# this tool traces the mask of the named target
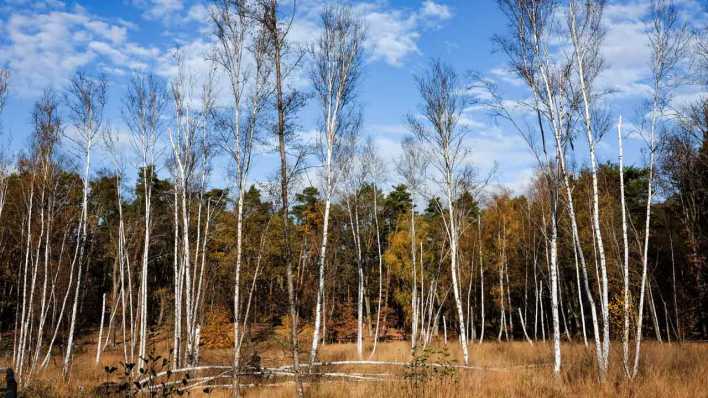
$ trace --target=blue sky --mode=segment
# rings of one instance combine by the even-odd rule
[[[188,64],[198,73],[209,67],[203,57],[210,46],[211,39],[205,2],[194,0],[33,1],[23,0],[5,0],[0,3],[0,65],[9,66],[12,76],[8,105],[2,117],[4,132],[1,145],[14,152],[26,145],[32,105],[46,87],[61,89],[76,70],[105,73],[111,83],[106,117],[115,129],[124,129],[119,110],[127,79],[133,70],[148,70],[169,80],[174,71],[170,51],[178,46],[183,47]],[[505,32],[505,20],[493,0],[370,0],[351,2],[367,24],[366,64],[359,94],[364,116],[363,136],[371,135],[389,166],[389,185],[398,181],[393,168],[393,160],[400,152],[400,142],[407,134],[405,115],[416,111],[419,102],[412,76],[424,68],[430,58],[439,58],[450,64],[460,73],[475,71],[499,83],[509,98],[525,98],[524,88],[508,73],[503,56],[493,51],[492,35]],[[598,84],[618,92],[606,101],[615,118],[621,112],[630,128],[640,125],[643,112],[640,105],[646,97],[647,66],[649,53],[645,34],[648,0],[609,1],[605,16],[608,31],[603,50],[608,67]],[[512,130],[497,125],[482,112],[471,110],[465,117],[470,120],[471,132],[468,140],[472,151],[471,160],[483,174],[497,164],[494,184],[522,192],[536,163],[523,140]],[[299,0],[293,33],[293,41],[303,44],[317,35],[317,14],[326,0]],[[680,0],[683,13],[696,27],[708,20],[699,0]],[[273,155],[265,153],[257,157],[251,179],[257,181],[273,174],[276,166]],[[643,160],[640,136],[629,131],[626,143],[629,163],[641,164]],[[299,123],[304,135],[311,134],[318,119],[312,103],[301,113]],[[600,144],[600,161],[615,160],[615,136],[609,133]],[[676,93],[675,104],[683,104],[705,94],[695,87],[683,86]],[[212,183],[219,186],[226,174],[223,160],[217,160]],[[581,145],[574,163],[580,165],[587,163]],[[109,165],[100,155],[94,170]]]

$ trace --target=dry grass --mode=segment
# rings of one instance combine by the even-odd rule
[[[551,345],[540,343],[531,346],[526,342],[474,344],[471,348],[471,365],[497,370],[458,370],[453,377],[434,377],[420,388],[413,388],[412,383],[404,377],[405,368],[390,366],[361,366],[337,367],[336,371],[363,373],[386,373],[391,375],[382,382],[360,382],[329,379],[311,380],[306,383],[307,397],[337,397],[388,398],[414,396],[439,397],[465,396],[512,397],[565,397],[569,396],[616,397],[665,397],[678,398],[708,397],[708,343],[660,344],[648,341],[643,345],[641,373],[635,381],[628,381],[622,373],[620,348],[616,345],[611,355],[612,368],[606,383],[598,384],[592,351],[581,344],[564,344],[563,349],[563,370],[560,378],[554,378],[550,369]],[[101,366],[94,365],[94,346],[86,342],[75,360],[71,382],[62,382],[59,359],[46,371],[36,377],[32,384],[25,389],[23,396],[48,398],[53,397],[88,397],[97,396],[92,390],[107,379],[102,366],[117,365],[122,359],[122,350],[104,353]],[[410,362],[409,345],[405,341],[379,344],[374,360]],[[293,386],[290,380],[281,380],[277,386],[251,388],[244,391],[245,397],[293,397]],[[287,353],[274,342],[257,347],[264,367],[287,365]],[[325,361],[356,359],[356,350],[353,344],[324,345],[320,356]],[[229,349],[204,351],[202,363],[227,363],[230,357]],[[462,361],[457,344],[450,344],[448,348],[453,360]],[[228,390],[214,390],[210,396],[217,397],[229,396]],[[533,364],[544,364],[539,367],[500,369]],[[200,389],[192,391],[191,396],[207,396]],[[0,358],[0,367],[7,366],[8,358]]]

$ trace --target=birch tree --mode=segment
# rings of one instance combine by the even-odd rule
[[[71,81],[65,100],[69,109],[69,116],[74,128],[72,133],[65,136],[73,142],[83,162],[82,180],[83,184],[80,218],[76,229],[76,246],[72,262],[77,266],[75,291],[70,319],[69,328],[63,365],[64,378],[68,380],[71,364],[72,354],[81,286],[82,275],[87,235],[89,182],[91,166],[91,154],[103,124],[103,112],[106,101],[107,85],[105,78],[92,78],[82,73],[78,73]]]
[[[457,316],[460,342],[465,365],[469,363],[465,320],[459,283],[458,255],[460,232],[460,216],[455,206],[455,201],[469,182],[469,169],[466,163],[469,159],[469,151],[464,140],[469,130],[461,122],[462,113],[471,102],[463,91],[456,72],[450,67],[438,61],[432,61],[427,71],[417,77],[418,90],[423,102],[421,109],[422,117],[408,116],[408,123],[411,130],[420,143],[430,152],[431,163],[437,175],[433,178],[445,195],[447,209],[438,208],[444,222],[444,226],[449,245],[450,267],[453,294]]]
[[[383,160],[376,149],[373,138],[369,136],[364,144],[362,156],[362,161],[366,171],[366,176],[371,188],[373,199],[372,215],[375,232],[376,248],[378,263],[378,294],[373,346],[369,358],[372,358],[375,353],[378,342],[381,323],[381,316],[383,296],[383,265],[382,242],[381,230],[379,220],[379,205],[378,203],[379,191],[378,187],[385,181],[386,168]]]
[[[360,202],[360,195],[367,179],[367,171],[363,164],[363,160],[360,147],[355,136],[351,135],[346,143],[348,149],[341,154],[340,163],[342,183],[340,189],[343,195],[348,217],[348,222],[354,247],[357,279],[356,300],[357,312],[356,345],[358,358],[363,360],[364,316],[364,303],[365,281],[362,237],[359,214]]]
[[[655,155],[657,150],[657,129],[661,118],[666,116],[666,112],[672,97],[672,90],[677,83],[676,72],[683,58],[690,43],[686,27],[678,20],[678,12],[671,0],[654,0],[651,5],[651,28],[648,33],[651,52],[650,64],[652,89],[650,103],[648,132],[644,135],[646,139],[649,155],[646,207],[643,242],[642,247],[642,272],[635,338],[634,362],[631,375],[632,379],[638,374],[639,368],[645,293],[647,281],[647,276],[651,213],[651,205],[653,198],[653,188]]]
[[[302,103],[302,96],[295,90],[289,89],[288,80],[291,76],[291,72],[298,67],[301,58],[291,47],[288,36],[293,20],[281,20],[283,11],[278,0],[258,0],[254,10],[253,16],[264,31],[270,50],[268,54],[272,65],[275,101],[277,120],[274,129],[280,162],[279,172],[280,176],[280,185],[281,215],[283,223],[284,259],[286,267],[289,312],[291,321],[290,340],[297,397],[304,397],[304,390],[300,376],[297,333],[298,323],[297,295],[293,269],[289,230],[289,204],[288,191],[291,171],[296,169],[288,166],[287,145],[292,133],[292,127],[290,121]],[[291,12],[294,18],[296,2],[293,0]]]
[[[401,144],[403,152],[401,157],[398,161],[397,166],[398,173],[403,177],[412,194],[415,194],[421,191],[424,178],[424,174],[428,161],[424,152],[417,146],[417,142],[411,137],[407,137]],[[418,294],[418,276],[416,254],[418,249],[416,241],[415,216],[415,200],[412,202],[410,212],[411,269],[412,284],[411,291],[411,349],[416,350],[419,333],[419,328],[423,329],[424,309],[424,302],[423,287],[421,284],[421,294],[419,299]],[[420,273],[422,277],[424,271],[421,266]]]
[[[599,139],[593,119],[594,107],[593,101],[597,95],[593,88],[593,83],[602,66],[602,59],[599,50],[604,34],[602,26],[602,20],[604,1],[589,1],[579,5],[575,0],[571,0],[569,4],[568,17],[568,27],[572,44],[572,54],[580,92],[582,107],[582,119],[588,148],[592,181],[592,216],[593,236],[600,267],[602,330],[602,356],[600,362],[600,374],[603,381],[609,366],[609,350],[610,342],[609,319],[609,293],[607,269],[605,250],[600,221],[599,195],[597,170],[598,166],[596,146]]]
[[[25,242],[23,263],[19,271],[21,283],[18,287],[19,321],[16,325],[16,337],[13,352],[13,361],[18,377],[22,383],[28,382],[37,364],[39,352],[41,348],[47,314],[47,287],[49,272],[49,254],[51,250],[51,241],[56,201],[56,171],[55,158],[62,129],[62,121],[59,115],[59,103],[54,92],[48,89],[35,105],[32,116],[34,127],[31,152],[27,160],[30,177],[29,187],[25,188],[25,198],[26,218],[22,221],[23,235]],[[35,298],[37,291],[37,284],[43,275],[39,313],[35,309]],[[36,336],[32,334],[36,327]]]
[[[241,303],[241,276],[243,244],[243,227],[244,197],[258,130],[262,124],[260,119],[272,89],[269,81],[271,77],[272,69],[265,61],[269,51],[267,39],[262,29],[249,26],[248,9],[245,3],[225,0],[218,3],[211,16],[215,29],[215,35],[218,43],[215,56],[217,62],[225,73],[228,79],[231,97],[230,115],[224,119],[221,145],[233,162],[234,168],[235,186],[238,194],[236,208],[236,261],[234,275],[234,393],[237,397],[241,394],[238,380],[241,347],[244,335],[243,330],[248,317],[242,316]]]
[[[339,157],[348,140],[346,136],[356,134],[360,121],[360,114],[355,102],[356,87],[361,71],[364,35],[363,22],[354,15],[351,9],[339,6],[325,8],[321,15],[322,33],[311,51],[314,62],[311,78],[312,83],[321,107],[322,117],[320,144],[320,151],[324,161],[323,169],[324,191],[324,212],[322,236],[318,259],[319,274],[314,326],[310,355],[310,365],[315,361],[320,337],[325,287],[325,267],[331,202],[339,176],[335,174],[334,163],[339,161]]]
[[[200,262],[199,253],[207,237],[211,210],[208,205],[202,235],[202,215],[204,204],[204,193],[210,169],[209,162],[212,154],[209,133],[214,101],[213,83],[214,71],[213,65],[200,88],[196,87],[195,77],[187,71],[182,54],[176,53],[177,74],[170,84],[170,92],[175,114],[173,125],[167,130],[172,152],[171,158],[175,180],[174,198],[175,244],[174,274],[175,304],[175,320],[173,342],[173,366],[180,366],[184,361],[193,366],[198,361],[199,338],[200,290],[205,265],[203,255]],[[198,186],[196,237],[191,237],[192,190],[194,186]],[[182,334],[182,322],[185,326],[186,338]]]
[[[585,293],[588,300],[593,324],[597,362],[602,378],[607,368],[605,349],[609,343],[608,318],[603,316],[603,336],[599,332],[600,327],[592,291],[590,287],[585,257],[581,244],[572,192],[571,174],[566,164],[566,148],[571,141],[580,100],[580,95],[574,88],[576,84],[573,73],[576,69],[576,58],[563,53],[552,52],[551,46],[554,33],[565,35],[556,24],[560,11],[554,1],[528,2],[509,0],[499,2],[509,21],[512,33],[510,38],[496,38],[511,61],[511,69],[529,86],[532,96],[530,101],[520,103],[521,107],[531,109],[538,131],[529,130],[529,125],[518,120],[499,97],[492,92],[492,107],[495,114],[510,122],[528,143],[545,173],[551,201],[551,220],[550,249],[552,314],[554,321],[554,370],[558,373],[560,369],[560,335],[557,311],[557,254],[558,190],[563,187],[570,220],[574,251],[579,259]],[[597,50],[602,35],[599,26],[601,8],[591,8],[590,17],[584,19],[585,23],[583,44],[591,47],[585,54],[594,62],[586,68],[585,78],[596,76],[600,65]],[[551,130],[553,138],[553,150],[550,154],[545,129]],[[576,271],[577,286],[580,285],[580,273]],[[583,306],[579,288],[578,295],[579,304]],[[606,308],[603,294],[602,309]]]
[[[620,116],[617,127],[619,168],[620,186],[620,198],[623,244],[623,258],[622,262],[623,280],[623,339],[623,365],[626,374],[629,374],[629,331],[630,327],[629,308],[629,251],[625,197],[624,166],[624,151],[622,135],[622,117]]]
[[[157,145],[160,137],[161,119],[166,101],[166,94],[163,87],[156,77],[149,75],[135,75],[130,82],[122,110],[123,118],[130,131],[132,148],[138,155],[138,165],[142,175],[144,210],[144,228],[140,283],[138,299],[139,315],[139,343],[138,356],[142,361],[146,357],[148,312],[148,269],[150,244],[152,224],[151,218],[153,181],[156,174],[156,166],[159,155]]]
[[[118,292],[121,311],[121,322],[123,357],[125,363],[134,363],[135,345],[135,336],[133,310],[133,293],[129,251],[127,247],[124,215],[123,208],[123,183],[125,174],[126,162],[120,148],[121,143],[117,133],[107,128],[104,138],[106,146],[111,155],[115,170],[116,184],[116,206],[118,210],[118,218],[115,261],[118,267]],[[106,347],[110,333],[109,329],[102,351]],[[128,350],[130,346],[130,355]]]

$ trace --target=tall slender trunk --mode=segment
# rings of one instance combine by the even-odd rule
[[[374,195],[373,202],[374,206],[373,213],[375,223],[377,246],[378,263],[379,273],[379,285],[377,309],[376,322],[373,345],[372,351],[370,355],[370,359],[374,354],[378,343],[379,331],[381,316],[381,308],[383,285],[383,260],[378,216],[377,193],[377,188],[374,183],[373,190]]]
[[[363,355],[363,336],[364,296],[364,276],[363,265],[361,259],[357,263],[358,284],[357,295],[357,353],[359,358],[361,359]]]
[[[585,321],[584,304],[583,306],[582,292],[580,278],[580,274],[578,262],[578,254],[577,247],[575,244],[575,238],[573,238],[573,244],[574,260],[576,275],[576,287],[578,295],[578,300],[580,311],[580,321],[582,329],[584,344],[586,348],[588,345],[586,328]]]
[[[474,264],[472,260],[471,262],[468,285],[466,302],[467,302],[467,328],[469,334],[468,339],[470,341],[476,341],[476,329],[474,323],[474,314],[472,310],[472,290],[474,270]]]
[[[276,106],[278,115],[277,130],[280,164],[281,214],[283,225],[283,235],[285,250],[286,275],[288,288],[289,309],[291,320],[291,349],[297,396],[301,398],[305,395],[300,377],[297,332],[298,320],[295,285],[289,236],[289,218],[287,161],[285,136],[286,132],[286,106],[284,98],[281,65],[281,49],[283,44],[280,30],[277,24],[277,0],[271,0],[268,18],[270,24],[269,29],[273,43],[273,56],[276,85]]]
[[[539,291],[540,289],[539,297],[540,315],[541,325],[540,323],[542,337],[542,341],[545,342],[546,340],[546,329],[545,314],[543,302],[543,282],[542,278],[539,282]]]
[[[626,375],[629,375],[629,331],[630,327],[629,302],[629,252],[627,228],[626,206],[625,197],[624,172],[624,157],[622,135],[622,117],[620,116],[617,128],[619,157],[620,196],[621,202],[622,231],[623,235],[623,261],[622,265],[623,273],[623,366]]]
[[[480,335],[479,342],[480,344],[484,341],[485,321],[485,304],[484,281],[483,251],[482,244],[483,242],[481,232],[481,217],[478,213],[478,228],[479,250],[480,276],[480,302],[481,306],[480,313],[481,317],[480,330]]]
[[[497,340],[499,343],[504,333],[508,342],[508,335],[505,305],[504,277],[504,249],[504,241],[501,237],[501,230],[498,234],[498,243],[502,246],[501,253],[498,266],[499,270],[499,293],[500,297],[499,330]]]
[[[554,365],[553,370],[555,375],[559,377],[561,366],[560,331],[559,317],[558,288],[557,231],[557,201],[554,199],[552,204],[553,208],[551,216],[551,230],[550,247],[551,257],[550,261],[551,291],[551,298],[553,329],[553,339]]]
[[[68,380],[71,362],[74,339],[75,327],[79,301],[79,296],[81,285],[82,269],[87,231],[87,220],[89,184],[90,156],[91,146],[92,144],[88,143],[85,156],[85,167],[83,181],[83,192],[81,212],[78,231],[79,236],[77,252],[78,252],[76,259],[78,266],[74,299],[70,321],[69,331],[66,349],[63,366],[63,375],[65,380]]]
[[[95,360],[96,364],[99,364],[100,360],[102,342],[103,330],[105,310],[106,294],[107,293],[103,293],[102,300],[101,314],[100,321],[99,333],[96,348],[96,358]]]
[[[672,236],[673,235],[669,234],[671,254],[672,274],[672,286],[673,300],[675,321],[676,337],[677,340],[681,341],[682,339],[678,313],[676,283],[675,263],[674,256],[674,252]]]
[[[525,320],[522,313],[520,308],[517,308],[521,324],[524,335],[526,339],[529,343],[531,345],[533,345],[533,341],[530,339],[526,329]]]
[[[29,311],[27,303],[27,291],[28,275],[30,264],[30,255],[32,243],[31,238],[32,234],[32,230],[31,226],[34,203],[35,175],[33,171],[31,182],[29,201],[27,205],[28,212],[26,222],[26,234],[25,255],[24,264],[21,271],[22,277],[22,300],[19,324],[19,338],[16,338],[16,343],[14,347],[13,358],[13,362],[18,375],[21,381],[24,359],[24,336],[26,332],[25,326]],[[18,295],[20,294],[18,287]]]
[[[652,316],[653,324],[657,341],[660,343],[663,343],[656,309],[655,302],[651,285],[651,283],[648,283],[649,299],[650,309]]]
[[[237,208],[236,259],[234,282],[234,356],[233,360],[234,366],[234,393],[236,397],[240,396],[240,388],[239,375],[240,371],[241,329],[242,327],[240,322],[241,316],[240,299],[240,277],[242,261],[242,246],[243,214],[243,206],[245,190],[243,178],[239,178],[239,196]],[[247,321],[244,318],[244,323]]]
[[[469,356],[467,344],[467,338],[465,326],[465,321],[458,278],[458,266],[457,262],[458,252],[458,239],[459,239],[457,222],[453,207],[454,207],[454,198],[452,192],[452,187],[453,183],[452,179],[451,170],[448,170],[447,177],[447,186],[448,208],[449,223],[450,253],[450,261],[452,281],[452,285],[460,332],[459,338],[461,346],[465,365],[469,365]]]
[[[175,305],[174,312],[173,349],[173,358],[172,363],[173,369],[179,368],[181,363],[181,325],[182,321],[181,306],[182,301],[181,288],[181,261],[179,255],[179,231],[180,227],[178,215],[179,213],[179,203],[176,185],[173,193],[174,203],[173,213],[174,233],[173,259],[174,265],[174,301]]]
[[[412,315],[411,324],[411,346],[414,351],[416,346],[418,331],[418,321],[417,294],[417,282],[416,259],[416,250],[417,252],[415,234],[415,212],[413,204],[411,204],[411,224],[410,228],[411,250],[412,283],[411,298],[411,311]]]
[[[144,237],[141,275],[140,298],[140,333],[138,354],[139,358],[146,358],[147,336],[147,300],[148,296],[147,292],[148,286],[147,282],[148,274],[149,249],[150,243],[151,205],[152,183],[153,170],[149,169],[150,175],[143,175],[143,188],[145,197],[144,210]],[[144,174],[148,173],[148,166],[145,161],[143,172]]]
[[[357,300],[357,336],[356,340],[357,346],[357,353],[360,359],[363,357],[363,339],[364,287],[364,278],[362,252],[359,229],[358,209],[358,205],[355,200],[353,211],[352,206],[348,198],[346,199],[350,222],[353,238],[357,252],[357,271],[358,277]]]
[[[52,225],[51,220],[53,219],[54,197],[52,196],[47,207],[48,217],[47,215],[44,253],[44,271],[41,302],[40,309],[40,317],[35,346],[35,351],[31,367],[30,374],[34,371],[38,363],[40,351],[43,346],[44,332],[45,325],[50,307],[52,304],[51,295],[48,303],[47,300],[47,290],[49,275],[49,268]],[[53,296],[55,282],[53,283],[51,292]],[[62,250],[63,246],[64,242],[62,242]]]
[[[575,58],[580,84],[583,106],[583,117],[590,158],[590,168],[592,180],[592,221],[594,228],[594,236],[600,261],[601,287],[602,332],[602,361],[600,361],[600,378],[604,381],[608,370],[609,362],[609,346],[610,342],[609,327],[609,294],[607,270],[605,252],[600,223],[599,196],[596,153],[595,149],[596,145],[593,130],[590,112],[590,94],[587,87],[583,56],[578,49],[581,47],[576,29],[574,10],[571,9],[571,36],[575,49]]]
[[[635,352],[632,378],[637,376],[639,369],[640,355],[642,335],[643,315],[647,275],[649,242],[650,232],[651,204],[653,197],[653,192],[652,188],[654,173],[655,139],[655,130],[658,107],[656,97],[652,109],[650,139],[649,145],[650,153],[647,188],[647,197],[642,260],[642,276],[641,283],[637,325],[635,339]]]
[[[535,241],[534,243],[534,254],[533,263],[534,285],[534,340],[537,340],[538,336],[538,329],[539,307],[540,302],[539,300],[540,296],[539,289],[539,285],[537,273],[537,263],[538,263],[536,250],[535,249]]]
[[[510,286],[508,268],[508,259],[506,253],[506,245],[504,245],[504,271],[506,287],[506,295],[508,307],[508,320],[507,322],[509,330],[509,334],[511,334],[513,339],[513,308],[511,300],[510,290]],[[504,228],[504,236],[506,236],[505,227]]]
[[[318,261],[319,265],[319,270],[318,287],[315,311],[315,319],[309,361],[311,367],[316,358],[318,346],[320,339],[320,333],[322,320],[325,283],[325,273],[326,251],[328,240],[328,233],[333,181],[332,176],[332,145],[330,132],[327,132],[328,138],[325,171],[326,186],[324,215],[322,237]]]
[[[191,255],[189,229],[190,224],[189,209],[189,204],[187,196],[187,179],[186,172],[183,165],[180,169],[179,197],[180,203],[182,232],[181,241],[181,275],[180,279],[183,284],[181,288],[185,289],[183,293],[185,309],[184,307],[186,334],[186,346],[183,355],[183,359],[188,365],[192,365],[193,345],[192,332],[193,328],[193,320],[191,316],[192,311],[191,290],[191,263],[190,259]]]

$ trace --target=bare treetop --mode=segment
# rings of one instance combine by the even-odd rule
[[[163,122],[161,118],[167,103],[167,93],[163,82],[151,74],[135,74],[130,81],[121,111],[123,118],[131,133],[131,143],[135,151],[139,155],[141,167],[156,166],[157,150],[157,143]]]
[[[466,93],[457,73],[449,66],[438,60],[433,60],[426,71],[416,77],[418,88],[423,101],[420,109],[422,116],[409,115],[407,119],[410,128],[415,137],[422,143],[421,149],[435,148],[432,164],[438,171],[445,184],[455,181],[452,188],[456,193],[462,182],[459,177],[468,174],[465,170],[469,165],[464,162],[469,154],[466,138],[471,130],[463,123],[462,115],[466,108],[474,103],[473,99]]]
[[[69,112],[69,117],[83,140],[93,140],[101,129],[103,121],[103,113],[106,102],[108,84],[105,76],[100,76],[96,78],[91,77],[82,72],[78,72],[71,80],[66,92],[65,99]]]

